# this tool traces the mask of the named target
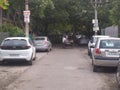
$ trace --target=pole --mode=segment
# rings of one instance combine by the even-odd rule
[[[25,22],[25,36],[28,37],[29,37],[29,22]],[[29,9],[28,0],[25,0],[25,11],[28,11]]]
[[[98,23],[97,14],[97,2],[98,4],[97,0],[95,0],[95,5],[94,9],[95,13],[95,27],[98,27]],[[97,35],[97,29],[95,32],[95,35]]]
[[[93,4],[94,12],[95,16],[94,17],[95,22],[94,23],[93,31],[95,31],[95,35],[97,35],[97,31],[99,30],[98,20],[97,13],[98,15],[97,11],[97,7],[98,9],[100,2],[101,4],[101,0],[91,0],[92,6]]]

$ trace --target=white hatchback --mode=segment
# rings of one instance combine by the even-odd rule
[[[29,38],[25,37],[8,37],[10,38],[5,38],[2,42],[0,48],[0,62],[3,63],[5,61],[15,61],[13,60],[18,61],[23,61],[21,60],[27,61],[29,65],[32,65],[32,59],[33,61],[36,57],[36,50],[34,46],[33,45],[33,44]]]

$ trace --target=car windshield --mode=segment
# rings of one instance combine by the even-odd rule
[[[27,44],[26,40],[22,39],[7,39],[7,41],[6,39],[2,45],[3,46],[27,46]]]
[[[111,40],[101,40],[100,44],[100,48],[104,48],[115,49],[120,49],[120,40],[113,40],[109,39]]]

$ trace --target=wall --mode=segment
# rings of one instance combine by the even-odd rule
[[[118,26],[111,26],[104,29],[101,29],[101,34],[106,35],[108,35],[112,37],[118,37]]]

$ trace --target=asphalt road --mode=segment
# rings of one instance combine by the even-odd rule
[[[110,72],[106,70],[100,70],[100,71],[96,73],[92,71],[92,69],[91,60],[87,54],[87,50],[86,47],[79,47],[75,48],[69,48],[65,49],[61,48],[55,48],[49,53],[44,55],[43,58],[39,58],[39,53],[37,54],[38,58],[37,59],[33,64],[33,65],[26,70],[20,75],[17,78],[14,82],[9,84],[10,85],[6,87],[5,90],[119,90],[117,87],[115,77],[115,71]]]

